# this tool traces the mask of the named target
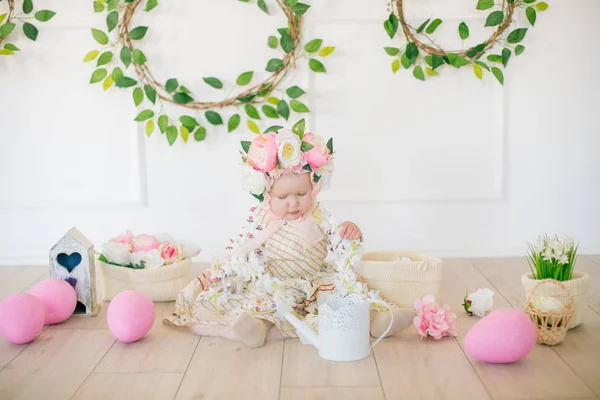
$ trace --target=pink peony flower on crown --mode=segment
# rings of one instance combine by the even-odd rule
[[[313,168],[317,169],[328,163],[329,157],[329,151],[327,147],[326,143],[322,137],[309,132],[304,135],[303,141],[313,145],[312,149],[304,153],[307,161]]]
[[[271,132],[270,133],[256,136],[252,141],[248,150],[247,159],[249,164],[253,166],[256,169],[263,172],[269,172],[273,170],[277,163],[277,153],[278,151],[275,133]]]
[[[159,248],[159,243],[157,239],[153,236],[146,234],[136,235],[132,240],[133,246],[133,253],[139,252],[141,251],[148,252],[155,249]]]
[[[133,238],[133,234],[131,231],[127,230],[126,232],[120,235],[110,239],[111,242],[113,242],[125,244],[131,244]]]
[[[442,307],[436,302],[434,296],[427,295],[420,299],[416,299],[414,305],[417,312],[413,322],[422,338],[426,338],[428,335],[433,337],[436,341],[445,336],[456,336],[456,315],[451,312],[450,308],[447,304]]]

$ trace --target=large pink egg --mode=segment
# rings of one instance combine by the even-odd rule
[[[56,278],[51,278],[40,283],[28,292],[42,301],[45,309],[45,324],[47,325],[60,323],[68,319],[73,313],[76,307],[77,301],[77,295],[74,288],[64,280]]]
[[[0,305],[0,333],[9,341],[16,344],[22,344],[27,343],[35,339],[41,332],[44,326],[45,315],[43,303],[36,297],[27,293],[16,293],[7,297]]]
[[[110,330],[117,340],[127,343],[137,341],[146,335],[150,330],[155,320],[155,308],[153,303],[148,296],[140,292],[133,290],[129,290],[120,293],[112,299],[107,310],[107,321]]]
[[[533,348],[536,342],[536,329],[529,316],[522,311],[512,308],[502,308],[494,311],[476,323],[467,333],[464,339],[465,351],[474,358],[489,363],[512,363],[518,361],[527,355]]]

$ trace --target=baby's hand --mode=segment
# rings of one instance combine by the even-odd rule
[[[340,233],[342,238],[346,238],[350,240],[362,240],[362,233],[359,228],[356,224],[352,222],[347,221],[342,223],[341,229]]]

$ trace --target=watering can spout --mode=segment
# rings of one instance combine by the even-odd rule
[[[318,349],[319,349],[319,338],[313,329],[312,329],[289,312],[286,312],[285,315],[286,320],[290,322],[296,329],[305,339],[307,341],[312,345]]]

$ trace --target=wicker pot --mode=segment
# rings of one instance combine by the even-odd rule
[[[166,302],[176,300],[179,293],[190,281],[190,276],[191,259],[187,259],[179,262],[154,269],[134,269],[116,266],[104,263],[100,261],[96,261],[97,274],[98,278],[98,290],[100,298],[105,301],[109,301],[120,292],[128,290],[136,290],[148,295],[153,302]]]
[[[588,274],[581,272],[574,272],[571,280],[561,282],[567,287],[574,302],[574,307],[573,314],[568,324],[568,329],[571,329],[583,323],[586,310],[590,279]],[[522,276],[521,281],[524,288],[527,299],[535,289],[537,295],[548,297],[554,297],[566,304],[569,300],[569,295],[560,287],[556,285],[544,285],[536,289],[536,285],[541,281],[532,278],[532,273],[527,273]]]
[[[439,294],[439,290],[442,277],[442,261],[438,258],[424,254],[398,251],[374,251],[364,253],[362,261],[356,269],[357,273],[371,290],[378,290],[382,298],[387,302],[397,307],[404,308],[414,308],[414,300],[428,294],[435,296],[437,301]],[[402,261],[402,257],[408,257],[413,261]]]
[[[570,321],[573,315],[574,307],[574,299],[567,285],[559,281],[551,279],[546,279],[542,280],[538,280],[534,287],[529,293],[524,306],[524,310],[530,317],[536,328],[536,342],[540,344],[552,345],[556,345],[562,342],[565,338],[567,334]],[[537,308],[532,303],[534,297],[547,290],[542,289],[544,286],[553,288],[551,290],[562,292],[562,296],[556,298],[562,303],[563,307],[560,311],[543,311]]]

